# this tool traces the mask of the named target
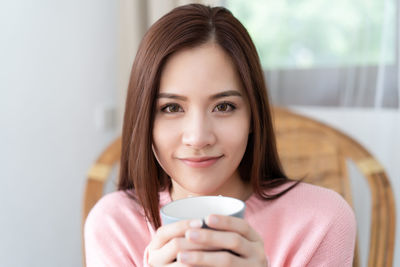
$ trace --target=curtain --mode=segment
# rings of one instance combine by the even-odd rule
[[[258,48],[272,98],[275,104],[287,106],[294,105],[393,108],[399,108],[399,33],[398,0],[373,0],[369,1],[355,0],[351,1],[339,0],[332,6],[330,1],[301,0],[297,1],[263,0],[256,0],[249,3],[242,1],[227,0],[223,3],[238,17],[247,28]]]

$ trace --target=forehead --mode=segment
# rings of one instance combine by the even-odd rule
[[[204,93],[215,93],[216,91],[231,90],[236,90],[243,92],[242,84],[236,68],[230,56],[217,44],[210,42],[197,47],[184,49],[173,54],[167,61],[161,74],[160,87],[160,92],[168,92],[185,93],[189,94],[193,92]]]

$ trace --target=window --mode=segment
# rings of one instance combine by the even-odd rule
[[[398,107],[397,55],[396,0],[337,0],[333,2],[326,0],[227,0],[223,2],[245,26],[254,40],[260,56],[262,64],[265,70],[273,101],[277,104],[285,105],[300,104],[310,105],[357,106],[377,106]]]

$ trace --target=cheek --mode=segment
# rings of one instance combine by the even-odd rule
[[[225,143],[225,147],[239,149],[246,147],[249,133],[250,126],[249,120],[246,116],[242,116],[242,117],[231,120],[218,123],[215,126],[217,130],[220,142]]]
[[[175,125],[172,123],[168,121],[162,120],[158,120],[156,119],[154,123],[153,130],[153,144],[158,157],[162,157],[163,156],[169,151],[176,141],[178,133],[177,125]]]

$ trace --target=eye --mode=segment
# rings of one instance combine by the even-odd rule
[[[236,108],[233,104],[226,102],[222,103],[221,103],[217,105],[216,106],[213,111],[219,112],[223,112],[224,113],[226,112],[230,112],[236,109]]]
[[[161,109],[162,112],[167,113],[172,113],[183,112],[183,110],[180,106],[179,104],[172,103],[170,104],[164,105]]]

